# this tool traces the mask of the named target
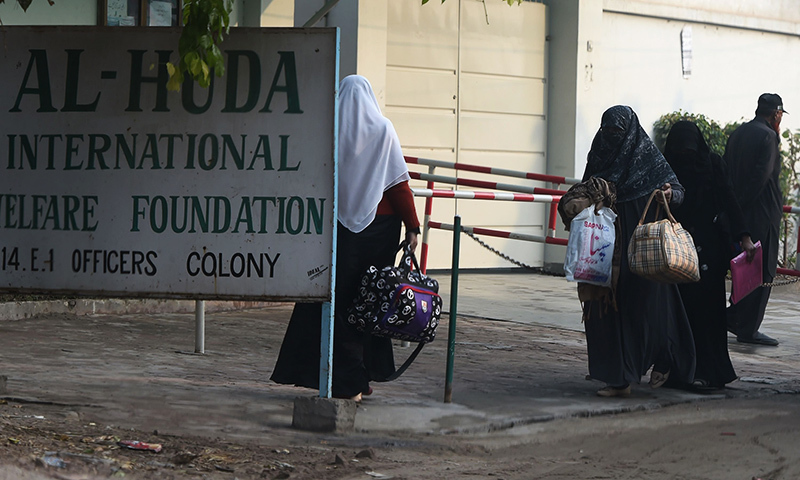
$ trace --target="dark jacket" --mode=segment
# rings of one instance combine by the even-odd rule
[[[782,216],[783,197],[780,187],[779,178],[782,162],[779,149],[779,136],[763,118],[757,117],[737,128],[731,135],[726,145],[724,160],[728,167],[732,184],[743,213],[743,221],[750,232],[753,241],[761,240],[764,251],[766,281],[770,281],[775,274],[777,263],[779,229]]]

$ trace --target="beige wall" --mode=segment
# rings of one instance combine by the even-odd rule
[[[487,3],[488,23],[483,3],[477,0],[462,0],[422,5],[412,2],[390,2],[386,67],[387,77],[385,112],[395,125],[406,155],[531,172],[545,173],[546,124],[545,113],[545,6],[529,2],[510,8],[502,2]],[[544,235],[547,209],[543,204],[435,199],[432,218],[437,221],[451,224],[456,213],[462,217],[462,224],[516,232]],[[484,241],[518,261],[537,266],[542,265],[542,244],[486,237]],[[506,268],[515,266],[465,237],[462,241],[461,268]],[[431,234],[429,269],[450,267],[452,233],[434,230]],[[530,186],[537,186],[535,182],[458,171],[458,177]],[[456,171],[437,168],[437,174],[455,177]],[[414,166],[412,170],[426,172],[428,168]],[[415,182],[412,186],[425,188],[424,182]],[[454,188],[446,184],[438,184],[437,188]],[[482,190],[471,187],[458,187],[462,190]],[[419,200],[418,207],[421,214],[423,202]]]
[[[257,3],[261,5],[260,20],[260,26],[269,27],[294,27],[294,0],[258,0]]]

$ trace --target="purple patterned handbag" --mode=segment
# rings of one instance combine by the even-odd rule
[[[439,285],[437,281],[421,273],[413,252],[406,248],[399,265],[379,269],[371,265],[362,277],[356,297],[348,310],[347,321],[361,331],[377,336],[424,344],[434,340],[442,309],[442,300],[438,292]],[[411,269],[412,263],[415,268]]]

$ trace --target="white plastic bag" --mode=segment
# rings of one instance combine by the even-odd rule
[[[572,220],[564,265],[567,280],[588,283],[607,287],[611,285],[612,269],[612,261],[615,239],[615,229],[614,222],[617,216],[610,208],[602,207],[595,214],[595,208],[593,204],[581,212]]]

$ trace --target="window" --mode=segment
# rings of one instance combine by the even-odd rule
[[[180,26],[182,18],[182,0],[98,0],[98,10],[99,14],[98,25],[117,26]]]

